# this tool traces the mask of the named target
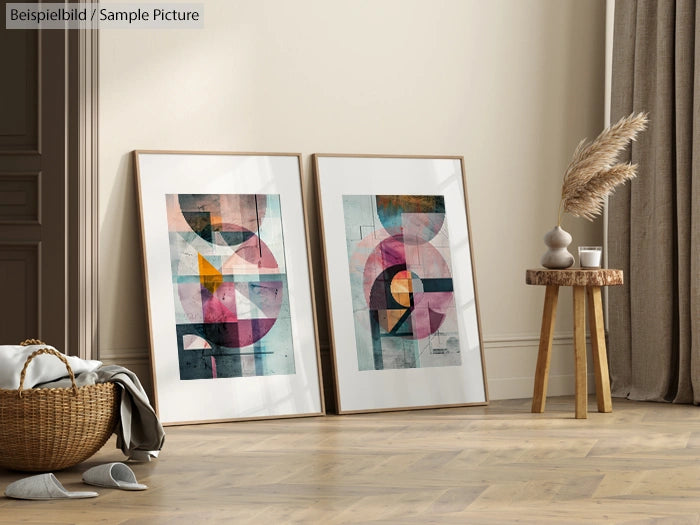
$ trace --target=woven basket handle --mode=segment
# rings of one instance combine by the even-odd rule
[[[78,396],[78,388],[76,384],[74,374],[66,358],[60,353],[55,350],[48,348],[41,348],[32,353],[27,359],[21,372],[18,393],[18,397],[22,398],[22,393],[27,369],[29,364],[34,357],[44,354],[50,354],[60,359],[66,367],[71,381],[74,395]]]
[[[21,346],[38,345],[42,345],[47,344],[42,341],[37,339],[27,339],[20,343]]]

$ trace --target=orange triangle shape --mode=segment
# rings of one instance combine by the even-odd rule
[[[406,309],[397,309],[393,310],[386,310],[387,318],[387,331],[391,332],[399,321],[406,311]]]
[[[199,272],[201,284],[204,286],[213,294],[223,281],[223,274],[219,271],[208,261],[200,254],[198,254]]]

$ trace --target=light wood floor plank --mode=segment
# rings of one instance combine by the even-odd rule
[[[174,427],[167,428],[166,444],[160,458],[150,463],[131,465],[139,480],[151,487],[142,493],[96,488],[101,496],[91,500],[33,502],[0,498],[0,524],[97,524],[135,525],[223,523],[272,525],[290,523],[335,524],[360,523],[383,524],[509,524],[700,524],[700,408],[692,406],[634,402],[614,398],[612,414],[589,411],[588,419],[574,419],[574,397],[548,398],[546,412],[533,415],[529,399],[492,402],[490,406]],[[124,459],[112,440],[91,461],[55,474],[69,490],[86,490],[79,477],[91,465]],[[0,489],[27,474],[0,470]],[[595,397],[590,397],[588,406],[595,407]]]

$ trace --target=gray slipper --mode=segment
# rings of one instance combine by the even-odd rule
[[[137,482],[135,475],[131,469],[123,463],[116,462],[96,466],[91,468],[84,472],[82,478],[85,483],[96,486],[126,490],[138,491],[147,489],[147,486]]]
[[[68,492],[52,473],[46,473],[24,478],[16,481],[7,486],[5,492],[5,496],[16,499],[39,500],[63,499],[68,498],[90,498],[98,496],[98,492]]]

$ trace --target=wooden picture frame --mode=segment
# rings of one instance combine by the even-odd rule
[[[156,411],[164,425],[266,418],[320,415],[324,413],[319,350],[309,252],[301,182],[301,158],[300,154],[158,151],[134,151],[141,221],[146,291],[149,320],[151,356]]]
[[[313,158],[322,234],[330,332],[339,413],[346,413],[488,404],[488,398],[472,251],[463,157],[448,157],[314,154]]]

